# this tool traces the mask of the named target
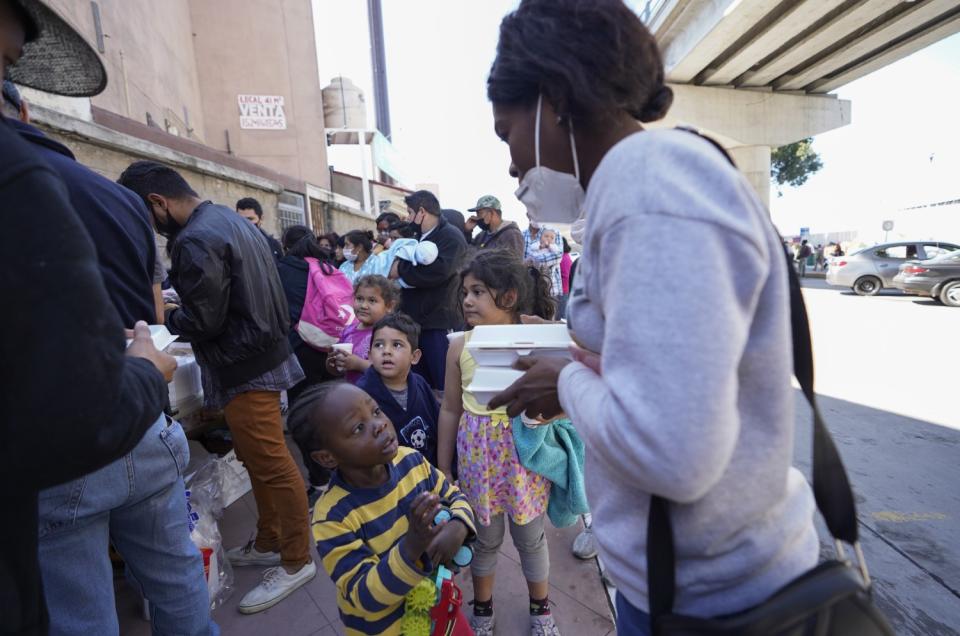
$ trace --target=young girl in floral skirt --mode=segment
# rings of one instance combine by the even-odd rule
[[[465,346],[472,334],[468,332],[451,343],[447,361],[446,387],[439,422],[438,465],[450,479],[455,446],[458,456],[459,486],[474,510],[477,523],[477,539],[471,571],[474,591],[472,626],[477,636],[492,635],[495,619],[492,596],[497,555],[508,523],[529,589],[531,630],[532,636],[560,636],[548,606],[549,558],[544,526],[549,490],[547,479],[524,468],[518,458],[506,409],[490,411],[467,391],[478,365]],[[525,266],[515,254],[500,249],[479,252],[461,273],[461,306],[465,322],[470,326],[519,324],[521,314],[534,314],[549,319],[554,311],[550,282],[536,269]]]

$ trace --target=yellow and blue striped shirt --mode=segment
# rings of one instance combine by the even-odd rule
[[[349,486],[334,472],[329,490],[320,498],[314,509],[312,529],[322,563],[338,589],[338,607],[348,635],[399,635],[405,595],[423,578],[431,574],[432,565],[423,560],[413,563],[404,556],[399,544],[408,530],[407,515],[416,496],[422,492],[432,492],[449,506],[455,518],[464,522],[473,534],[475,530],[473,513],[463,494],[418,452],[402,446],[388,468],[391,476],[382,487],[362,489]]]

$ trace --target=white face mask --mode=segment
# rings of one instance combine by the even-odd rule
[[[347,261],[354,262],[357,260],[357,254],[352,249],[348,248],[344,248],[342,252],[344,257]]]
[[[540,136],[542,105],[542,93],[538,98],[538,102],[535,126],[535,152],[536,166],[525,173],[515,196],[526,206],[528,217],[535,223],[572,223],[580,216],[585,194],[579,180],[579,169],[572,122],[570,124],[570,139],[573,157],[574,174],[555,171],[540,164]]]

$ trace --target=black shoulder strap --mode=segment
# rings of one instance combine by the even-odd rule
[[[816,502],[830,532],[833,537],[850,544],[858,541],[858,529],[855,501],[846,471],[831,435],[821,416],[814,391],[814,368],[809,323],[800,283],[789,256],[784,249],[783,255],[787,265],[789,281],[794,373],[813,412],[813,489]],[[675,588],[675,553],[668,501],[654,494],[651,498],[646,551],[647,557],[650,615],[654,618],[671,612],[674,604]],[[715,141],[694,130],[682,129],[699,135],[719,148],[732,165],[732,159]]]

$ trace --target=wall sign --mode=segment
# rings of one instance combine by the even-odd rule
[[[242,129],[253,129],[282,130],[286,129],[286,122],[283,96],[259,95],[239,94],[238,99],[240,114],[240,124]]]

